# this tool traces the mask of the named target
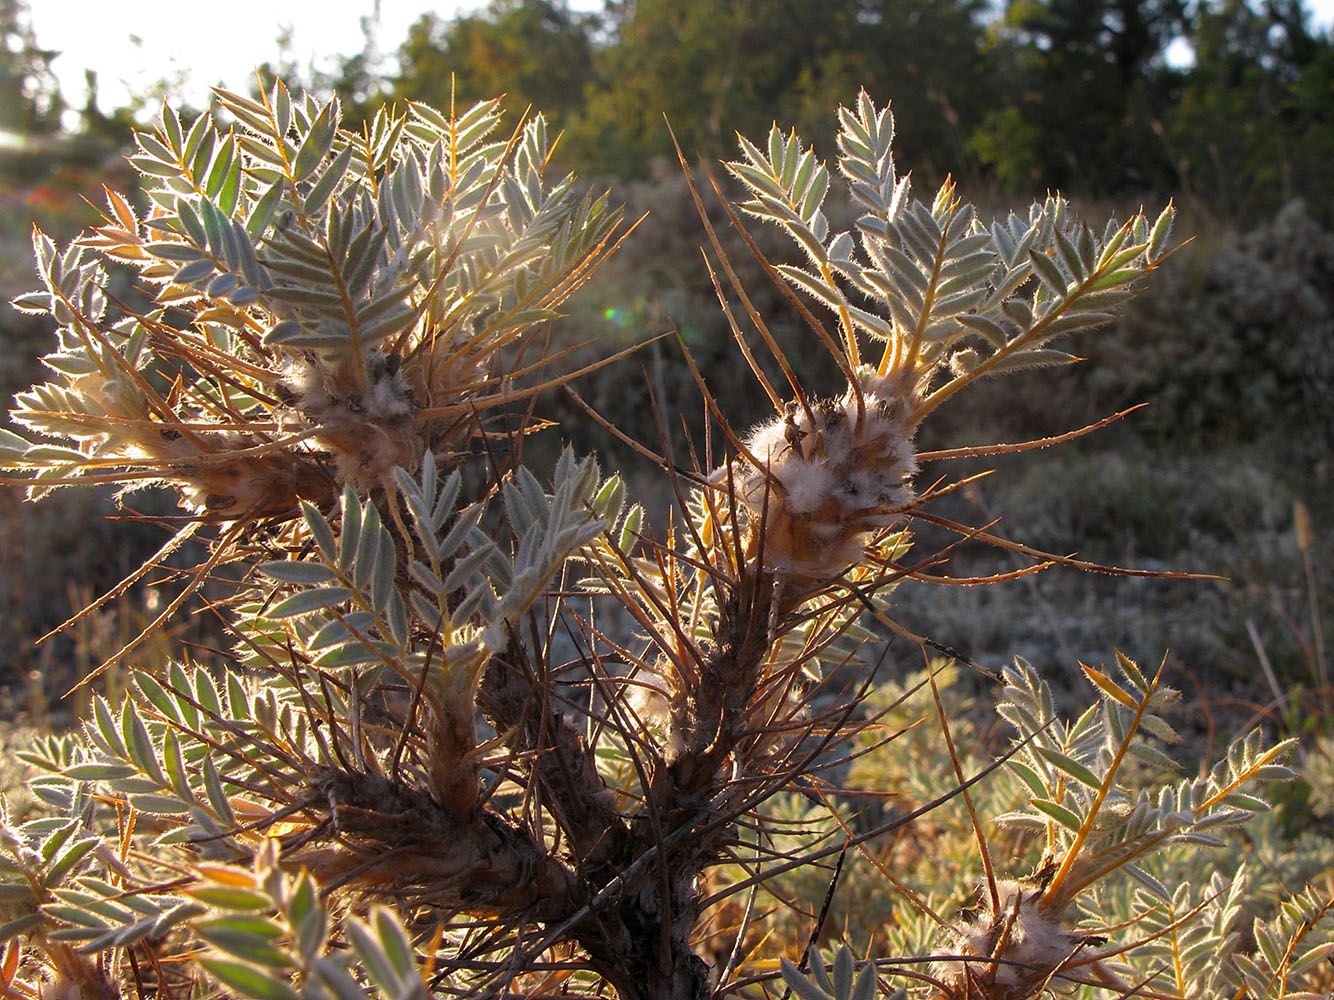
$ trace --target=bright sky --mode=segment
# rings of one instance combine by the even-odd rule
[[[359,52],[363,44],[361,19],[378,11],[377,45],[383,55],[392,55],[417,17],[430,10],[445,18],[485,6],[484,0],[449,0],[433,3],[415,0],[233,0],[223,4],[195,6],[176,0],[36,0],[28,5],[38,44],[62,52],[52,65],[67,100],[77,108],[83,102],[85,68],[97,71],[100,107],[105,111],[125,104],[130,94],[146,94],[160,79],[173,82],[172,97],[202,108],[210,86],[218,84],[240,91],[248,89],[255,64],[278,59],[277,36],[286,28],[292,29],[292,54],[304,71],[313,61],[319,69],[333,70],[335,55]],[[1334,0],[1306,0],[1319,26],[1328,28],[1334,20]],[[575,0],[575,9],[599,9],[597,0]]]
[[[68,102],[77,107],[83,103],[85,68],[97,71],[100,107],[105,111],[125,104],[130,94],[148,92],[160,79],[173,82],[173,98],[182,97],[198,108],[206,104],[209,87],[219,84],[243,92],[249,87],[255,65],[280,57],[276,39],[285,28],[292,31],[292,54],[304,71],[313,59],[318,69],[333,70],[335,54],[356,54],[365,44],[360,20],[379,9],[377,39],[380,52],[391,56],[406,37],[409,26],[428,10],[445,18],[484,7],[484,0],[451,0],[433,3],[418,0],[230,0],[223,4],[194,5],[176,0],[29,0],[30,17],[38,45],[61,52],[52,65]]]

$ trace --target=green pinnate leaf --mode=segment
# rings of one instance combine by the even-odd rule
[[[1033,798],[1028,801],[1032,806],[1047,816],[1053,819],[1067,829],[1073,831],[1078,831],[1082,825],[1080,817],[1071,810],[1052,800],[1040,798]]]
[[[300,1000],[300,996],[284,979],[274,976],[271,971],[253,964],[233,959],[211,956],[202,956],[196,960],[211,976],[238,995],[256,1000]]]
[[[845,945],[836,953],[833,965],[833,974],[834,996],[839,1000],[846,1000],[850,995],[853,981],[854,961],[851,951]]]
[[[326,586],[298,592],[278,602],[267,611],[268,616],[277,620],[315,611],[332,609],[346,602],[352,595],[353,591],[347,586]]]
[[[327,912],[320,901],[315,883],[308,873],[302,872],[288,902],[288,918],[294,932],[299,952],[307,962],[322,953],[327,940],[329,920]]]
[[[1093,771],[1073,758],[1046,747],[1037,747],[1037,752],[1046,760],[1059,770],[1072,777],[1081,784],[1092,789],[1097,789],[1101,787],[1102,781]]]
[[[785,957],[780,957],[780,966],[783,979],[787,986],[803,1000],[830,1000],[832,994],[827,993],[816,986],[805,976]]]
[[[313,964],[314,976],[333,996],[336,1000],[368,1000],[368,996],[340,963],[328,958],[319,958]]]
[[[339,110],[336,98],[327,103],[311,126],[309,131],[301,143],[292,167],[293,181],[299,183],[307,179],[313,173],[320,161],[326,158],[333,142]]]
[[[875,963],[867,962],[861,970],[851,992],[850,1000],[875,1000],[878,992],[878,986]]]
[[[70,875],[75,872],[80,864],[101,842],[97,837],[84,837],[72,841],[61,850],[52,860],[46,872],[45,883],[48,889],[57,887]]]
[[[1170,237],[1175,214],[1175,208],[1170,202],[1158,216],[1151,231],[1146,251],[1146,255],[1150,261],[1156,261],[1163,256],[1168,241]]]
[[[276,580],[294,584],[313,584],[326,583],[337,578],[335,572],[329,567],[321,563],[303,562],[292,560],[262,562],[257,569]]]
[[[225,955],[268,970],[270,975],[285,975],[292,967],[291,959],[281,948],[276,946],[276,939],[265,931],[256,929],[255,925],[268,925],[269,921],[261,919],[246,921],[242,918],[226,917],[212,920],[195,922],[194,929],[204,941]]]

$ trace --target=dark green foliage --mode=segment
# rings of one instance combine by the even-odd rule
[[[22,0],[0,0],[0,130],[21,135],[50,134],[59,130],[64,104],[50,68],[50,62],[57,53],[39,48],[28,21],[27,4]]]
[[[1166,271],[1162,285],[1131,308],[1115,334],[1097,344],[1086,382],[1104,405],[1113,406],[1150,398],[1155,402],[1144,424],[1184,445],[1215,446],[1224,441],[1275,440],[1280,454],[1307,464],[1324,458],[1334,442],[1334,234],[1313,219],[1303,201],[1287,204],[1271,221],[1244,235],[1228,237],[1213,253],[1185,251],[1179,265]],[[1119,373],[1114,391],[1107,374],[1113,368]]]
[[[513,109],[540,104],[569,132],[562,155],[585,172],[643,176],[653,157],[671,156],[665,114],[685,148],[705,157],[725,156],[734,133],[761,134],[773,120],[790,121],[822,147],[831,139],[829,110],[860,85],[878,99],[893,93],[906,154],[933,185],[946,171],[987,176],[1011,192],[1051,187],[1082,194],[1187,193],[1226,217],[1253,220],[1297,194],[1311,199],[1318,218],[1329,214],[1321,173],[1334,145],[1329,96],[1334,46],[1311,28],[1308,12],[1298,2],[1189,4],[1179,0],[1013,0],[999,16],[978,0],[838,0],[824,4],[635,0],[609,5],[602,15],[574,13],[562,0],[498,0],[481,12],[446,22],[428,14],[398,50],[398,70],[380,93],[446,104],[453,86],[461,98],[504,90]],[[366,61],[359,57],[346,61],[344,79],[332,82],[360,100],[367,91]]]
[[[984,4],[976,0],[889,2],[885,0],[836,0],[818,5],[799,2],[766,3],[749,0],[638,0],[613,7],[608,41],[598,53],[600,72],[588,95],[587,121],[575,138],[587,140],[590,168],[642,174],[646,157],[671,155],[670,139],[661,121],[664,113],[691,154],[713,158],[730,152],[735,134],[762,135],[775,120],[791,122],[823,149],[832,146],[831,111],[840,98],[863,86],[878,97],[895,94],[894,112],[907,139],[902,153],[937,181],[948,168],[959,169],[967,134],[977,121],[989,79],[981,72]]]
[[[448,20],[426,12],[411,28],[397,53],[398,68],[391,82],[390,97],[421,101],[447,110],[454,101],[461,107],[501,94],[511,115],[539,106],[559,128],[567,128],[585,101],[585,87],[592,81],[595,17],[571,11],[564,0],[492,0],[484,10]]]
[[[1331,217],[1324,167],[1334,153],[1334,46],[1298,0],[1226,0],[1192,5],[1181,0],[1012,0],[999,12],[982,0],[833,0],[819,4],[746,0],[622,0],[595,14],[571,9],[567,0],[493,0],[485,7],[449,20],[425,13],[402,40],[377,37],[375,19],[365,18],[366,45],[329,76],[312,69],[312,90],[338,90],[353,122],[384,100],[416,99],[442,107],[502,92],[509,112],[540,106],[568,135],[557,156],[586,174],[642,177],[672,151],[664,114],[692,154],[712,159],[727,154],[734,134],[762,134],[773,120],[790,121],[822,147],[832,138],[829,112],[860,85],[880,100],[893,93],[906,155],[933,186],[947,171],[984,178],[1015,194],[1051,186],[1069,193],[1142,197],[1183,193],[1222,217],[1253,222],[1296,195],[1306,197],[1316,218]],[[51,55],[35,47],[18,0],[7,0],[0,19],[8,31],[0,84],[9,94],[2,126],[24,133],[53,133],[67,104],[46,69]],[[93,80],[80,132],[124,138],[125,114],[97,110]],[[292,80],[298,69],[289,56],[263,73],[267,89],[275,73]],[[391,69],[377,53],[394,51]]]
[[[1181,188],[1221,218],[1257,221],[1294,197],[1306,197],[1316,218],[1328,223],[1333,219],[1328,183],[1334,140],[1334,46],[1329,33],[1314,34],[1303,6],[1295,0],[1265,3],[1259,11],[1241,0],[1230,0],[1201,10],[1190,38],[1197,62],[1186,77],[1179,98],[1163,117],[1164,141],[1173,160]]]
[[[1012,0],[994,30],[994,58],[1005,66],[1006,85],[988,113],[987,122],[973,135],[976,149],[1006,187],[1024,189],[1040,183],[1065,190],[1093,193],[1171,189],[1172,172],[1152,125],[1171,102],[1180,73],[1165,64],[1165,47],[1183,30],[1186,4],[1180,0]]]

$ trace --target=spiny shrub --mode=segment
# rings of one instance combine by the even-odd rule
[[[132,582],[190,535],[210,545],[159,619],[174,619],[190,593],[210,582],[235,644],[207,661],[187,650],[161,670],[134,669],[133,641],[111,659],[132,667],[132,689],[118,704],[96,694],[77,732],[43,735],[21,750],[34,806],[0,821],[1,972],[6,995],[68,997],[220,995],[264,999],[597,994],[609,988],[625,1000],[684,1000],[791,989],[803,997],[1028,997],[1054,991],[1110,996],[1296,995],[1331,943],[1327,903],[1315,889],[1291,897],[1241,946],[1245,880],[1172,884],[1161,859],[1197,856],[1266,806],[1258,786],[1293,776],[1278,746],[1251,731],[1195,778],[1171,778],[1170,688],[1122,657],[1114,671],[1085,667],[1095,702],[1073,721],[1058,715],[1048,684],[1021,661],[993,677],[1014,742],[995,760],[926,673],[910,721],[873,695],[889,635],[930,644],[892,617],[888,596],[903,579],[932,582],[953,545],[978,541],[1010,548],[1033,572],[1054,564],[1100,570],[931,513],[932,500],[956,487],[922,469],[973,450],[923,452],[914,444],[920,423],[981,377],[1071,361],[1057,341],[1106,322],[1166,254],[1173,212],[1089,228],[1056,196],[987,226],[950,183],[920,202],[892,160],[893,117],[864,94],[841,112],[837,174],[780,129],[727,166],[749,193],[739,210],[775,223],[801,247],[803,263],[762,266],[802,314],[845,385],[822,399],[775,339],[725,254],[713,259],[724,314],[774,416],[749,431],[736,429],[688,354],[712,428],[683,455],[637,441],[675,501],[669,524],[652,526],[621,480],[568,449],[539,473],[523,465],[523,439],[542,428],[540,389],[570,381],[541,346],[541,329],[616,243],[617,212],[545,173],[551,145],[540,117],[503,137],[493,102],[446,114],[418,105],[379,114],[361,135],[339,129],[338,104],[291,98],[281,84],[259,101],[222,93],[219,113],[185,124],[168,108],[133,157],[153,204],[144,218],[113,193],[104,224],[65,250],[35,236],[40,289],[18,303],[56,322],[49,380],[19,395],[2,457],[32,497],[91,482],[175,489],[184,524]],[[830,927],[757,910],[759,894],[842,853],[870,858],[892,838],[911,838],[919,875],[933,858],[921,823],[961,821],[973,840],[941,839],[940,881],[912,888],[886,864],[869,874],[903,894],[873,944],[851,939],[827,970],[808,942]],[[890,804],[859,814],[840,782],[909,745],[929,758],[880,766]],[[149,307],[132,311],[106,294],[106,259],[133,266]],[[836,175],[864,213],[849,232],[831,232],[821,204]],[[957,535],[943,551],[912,550],[919,522]],[[709,244],[722,246],[696,191]]]

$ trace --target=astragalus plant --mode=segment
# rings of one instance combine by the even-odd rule
[[[103,225],[66,250],[35,238],[41,288],[17,303],[56,321],[50,381],[19,395],[3,458],[34,499],[60,486],[173,487],[187,516],[127,588],[192,535],[210,547],[162,615],[168,620],[202,589],[233,635],[231,651],[205,660],[190,650],[159,671],[136,667],[133,643],[114,657],[133,677],[119,705],[97,695],[77,731],[41,737],[21,751],[38,808],[4,818],[0,855],[4,992],[17,997],[325,997],[618,995],[626,1000],[690,1000],[722,994],[866,997],[900,988],[920,997],[1029,997],[1049,990],[1184,997],[1190,968],[1229,976],[1235,921],[1210,916],[1203,963],[1165,974],[1164,941],[1230,902],[1225,893],[1176,894],[1150,873],[1153,858],[1199,844],[1266,807],[1252,786],[1291,774],[1253,733],[1197,781],[1163,779],[1169,691],[1125,660],[1119,677],[1089,668],[1099,702],[1073,724],[1059,721],[1044,682],[1020,665],[1005,673],[1000,711],[1019,734],[1004,763],[952,742],[950,713],[938,712],[934,795],[915,809],[856,818],[838,790],[852,763],[896,751],[870,698],[889,634],[915,638],[884,598],[904,578],[931,582],[946,553],[912,552],[913,522],[929,521],[969,541],[1008,546],[1035,570],[1076,559],[1046,555],[930,512],[932,500],[953,487],[918,468],[957,454],[916,450],[917,425],[979,377],[1070,360],[1052,342],[1106,321],[1166,252],[1172,212],[1090,230],[1056,197],[986,227],[948,183],[928,205],[914,199],[891,159],[892,118],[864,96],[841,116],[839,171],[864,213],[854,232],[831,234],[821,209],[831,172],[780,130],[729,168],[750,193],[742,208],[784,226],[807,253],[804,264],[772,268],[847,381],[832,397],[816,396],[735,281],[723,304],[775,417],[749,432],[735,430],[697,372],[716,430],[682,457],[645,442],[675,503],[666,524],[652,526],[621,480],[566,448],[548,469],[523,465],[524,439],[544,427],[539,391],[572,380],[545,328],[616,243],[617,212],[544,175],[552,149],[541,119],[500,134],[495,106],[380,113],[361,135],[339,129],[338,105],[291,99],[281,85],[260,101],[222,93],[219,112],[185,126],[168,108],[133,158],[152,204],[142,219],[115,193]],[[976,872],[903,896],[901,926],[926,927],[910,951],[857,962],[845,948],[829,974],[806,942],[819,921],[794,918],[801,933],[754,933],[775,911],[764,891],[785,874],[911,831],[915,819],[962,802],[974,818]],[[1036,830],[1030,867],[1003,872],[988,847],[992,819]],[[1085,902],[1128,876],[1139,881],[1128,917],[1096,934]],[[103,258],[131,265],[147,307],[112,299]],[[840,823],[831,839],[794,836],[784,820],[817,806]],[[987,781],[1025,785],[1009,816],[977,815]],[[1238,971],[1273,995],[1293,964],[1282,954]],[[1329,936],[1315,921],[1291,927],[1295,961]],[[940,906],[976,895],[967,915]]]

